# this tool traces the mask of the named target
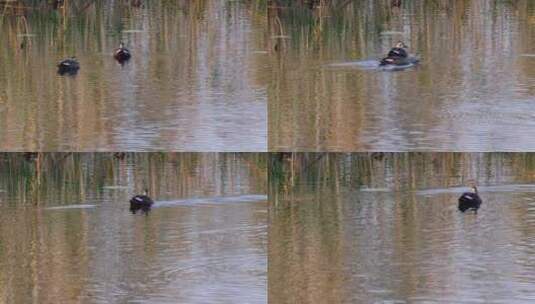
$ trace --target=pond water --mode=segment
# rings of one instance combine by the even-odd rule
[[[0,302],[9,303],[127,303],[267,303],[267,208],[265,161],[264,155],[205,154],[201,155],[145,154],[129,154],[125,160],[116,160],[110,155],[90,155],[55,157],[39,160],[43,170],[39,180],[35,171],[36,161],[4,160],[0,162],[0,268]],[[148,215],[130,213],[128,201],[134,193],[139,193],[145,187],[149,187],[150,196],[156,201]]]
[[[294,168],[293,186],[287,186],[290,179],[282,178],[270,180],[269,269],[268,297],[274,303],[532,303],[535,299],[535,195],[535,155],[481,154],[428,154],[423,155],[387,154],[381,161],[366,155],[329,155],[318,161],[315,155],[299,158]],[[483,203],[478,213],[460,213],[457,209],[457,198],[469,188],[462,185],[474,179],[478,184]]]
[[[337,5],[311,9],[296,4],[288,6],[289,1],[279,0],[279,8],[268,11],[273,72],[269,92],[269,151],[482,151],[535,151],[535,107],[535,2],[526,0],[514,1],[464,0],[460,1],[402,1],[401,7],[393,7],[390,0],[342,1],[326,1]],[[385,56],[390,48],[400,39],[407,44],[409,53],[419,57],[421,61],[417,66],[394,72],[377,68],[378,60]]]
[[[62,10],[39,9],[3,12],[0,24],[0,151],[267,151],[267,85],[263,75],[269,60],[265,51],[265,8],[256,1],[214,1],[210,0],[146,1],[139,7],[127,5],[132,1],[70,1],[64,17]],[[82,66],[75,77],[58,77],[56,66],[59,60],[75,55]],[[122,40],[134,56],[127,64],[119,65],[111,55]]]

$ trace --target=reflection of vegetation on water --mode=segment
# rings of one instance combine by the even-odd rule
[[[287,53],[289,47],[297,50],[300,62],[310,65],[312,59],[329,60],[341,60],[336,56],[342,53],[358,59],[365,59],[371,54],[375,57],[382,56],[375,51],[382,47],[386,50],[396,41],[401,39],[409,43],[410,51],[421,54],[434,49],[444,49],[451,48],[453,43],[456,50],[466,37],[464,32],[474,36],[470,41],[477,44],[479,48],[486,49],[485,33],[496,33],[490,36],[506,40],[504,44],[510,44],[508,33],[495,30],[509,23],[512,18],[521,22],[510,24],[513,28],[502,31],[518,30],[522,37],[530,38],[529,23],[533,25],[535,18],[531,13],[535,8],[535,2],[527,0],[515,1],[495,1],[473,0],[451,1],[447,0],[431,1],[403,1],[399,7],[392,4],[398,0],[369,0],[365,1],[347,0],[272,0],[268,12],[269,31],[273,50]],[[290,53],[278,58],[280,67],[296,71],[294,53]],[[527,52],[531,51],[529,45],[530,39],[523,39],[520,43]],[[278,83],[284,81],[287,76],[283,74],[274,76]],[[308,84],[299,82],[296,87],[301,88]],[[314,56],[308,60],[305,55]],[[329,82],[328,77],[321,82]],[[284,87],[283,90],[294,89]],[[435,18],[440,15],[440,21]],[[487,21],[490,15],[494,16]]]
[[[14,303],[131,302],[134,298],[147,302],[167,302],[189,303],[188,297],[175,287],[167,290],[167,286],[196,286],[203,283],[207,274],[219,279],[233,268],[233,274],[220,280],[233,283],[237,272],[241,280],[239,286],[248,285],[243,294],[254,292],[262,286],[267,243],[265,202],[249,204],[218,204],[169,207],[155,210],[148,216],[134,216],[128,213],[128,199],[147,186],[155,203],[178,200],[185,201],[193,197],[214,198],[247,194],[266,194],[266,154],[240,153],[68,153],[0,153],[0,261],[0,302]],[[61,209],[67,205],[95,205],[95,208]],[[159,290],[157,297],[148,298],[152,291]],[[165,280],[151,279],[165,275]],[[50,205],[61,208],[49,210]]]
[[[7,151],[56,151],[73,150],[94,151],[95,136],[105,143],[120,141],[110,133],[118,133],[126,113],[153,125],[176,125],[176,114],[162,118],[162,111],[149,111],[142,107],[132,106],[150,104],[156,108],[177,110],[177,107],[190,106],[187,117],[196,117],[208,113],[209,106],[216,106],[214,101],[201,108],[200,104],[208,99],[222,102],[223,97],[213,98],[214,91],[221,91],[234,103],[264,100],[260,90],[265,86],[265,76],[262,72],[267,56],[251,52],[264,49],[265,39],[258,29],[265,29],[267,0],[213,1],[207,0],[143,1],[140,7],[132,6],[130,1],[102,1],[65,1],[65,5],[55,9],[36,9],[48,2],[0,2],[0,10],[4,7],[0,16],[0,61],[3,67],[0,71],[0,120],[6,123],[0,132]],[[57,78],[55,66],[60,59],[76,55],[82,68],[75,78]],[[122,40],[134,55],[128,65],[120,70],[111,55]],[[157,142],[172,144],[170,138],[181,141],[183,137],[193,136],[197,139],[201,135],[181,133],[170,127],[170,132],[159,132]],[[113,116],[123,117],[104,124],[103,120]],[[199,132],[207,128],[192,127],[190,133]],[[10,125],[17,126],[17,131],[7,133]],[[118,150],[139,150],[121,145]],[[165,147],[157,150],[177,150]],[[14,3],[22,3],[18,10]],[[204,127],[200,117],[196,120]],[[47,140],[38,141],[39,136]]]
[[[124,154],[114,153],[2,153],[0,157],[0,195],[5,195],[10,198],[9,202],[16,202],[20,204],[46,204],[50,199],[53,204],[64,203],[71,204],[81,202],[88,193],[101,193],[106,186],[118,187],[126,187],[130,190],[140,194],[147,187],[153,196],[158,197],[171,191],[175,197],[186,197],[190,194],[202,195],[203,190],[208,197],[215,189],[208,189],[208,182],[218,185],[225,191],[225,187],[234,187],[234,180],[245,174],[251,187],[259,193],[264,193],[267,180],[265,155],[250,153],[236,154],[228,153],[128,153]]]
[[[481,10],[483,6],[490,5],[489,11],[497,15],[505,9],[511,9],[522,18],[526,19],[531,9],[535,8],[535,3],[529,0],[513,1],[500,1],[488,3],[483,3],[479,0],[448,1],[450,0],[428,1],[370,0],[364,1],[350,0],[272,0],[269,7],[270,29],[271,33],[276,36],[284,33],[290,36],[292,40],[302,41],[300,45],[320,49],[322,40],[328,40],[339,44],[341,39],[349,41],[354,40],[364,43],[378,38],[382,31],[391,29],[392,26],[403,32],[403,25],[410,26],[418,26],[412,32],[421,34],[434,29],[429,27],[429,23],[416,21],[423,19],[433,18],[431,12],[439,11],[451,18],[452,24],[437,24],[437,26],[449,26],[458,27],[463,26],[463,21],[470,17],[466,15],[472,13],[468,8],[472,6]],[[445,30],[444,34],[451,35],[458,34],[457,30],[449,32]],[[483,18],[486,16],[470,16],[474,18]],[[405,16],[409,11],[411,15]]]
[[[96,0],[60,1],[32,1],[0,1],[0,29],[7,40],[12,49],[28,48],[35,39],[50,39],[50,35],[59,40],[54,43],[57,47],[74,42],[83,36],[90,47],[99,47],[103,39],[111,29],[118,36],[122,30],[130,30],[143,27],[140,22],[128,24],[123,23],[125,17],[140,17],[140,9],[147,9],[156,13],[150,16],[152,20],[151,25],[160,27],[164,30],[170,31],[174,21],[170,20],[171,16],[183,15],[188,16],[190,23],[200,23],[204,21],[205,14],[208,9],[208,0],[151,1],[137,0],[109,1]],[[249,7],[253,15],[264,16],[266,10],[267,0],[242,0],[237,2]],[[166,35],[162,35],[159,39],[167,39]],[[232,6],[233,1],[227,5]]]
[[[269,12],[270,29],[271,35],[278,38],[274,40],[274,49],[282,50],[289,43],[304,49],[321,50],[328,41],[338,44],[344,40],[348,41],[355,39],[355,35],[359,35],[358,42],[363,39],[372,40],[374,33],[370,30],[374,28],[378,32],[391,17],[392,12],[390,0],[368,1],[357,1],[337,0],[327,1],[323,0],[313,1],[296,1],[274,0]]]
[[[50,0],[46,1],[38,0],[0,0],[0,7],[3,15],[7,15],[26,16],[38,12],[55,12],[63,16],[77,16],[95,8],[100,9],[108,7],[111,5],[116,5],[122,8],[131,9],[148,8],[160,5],[165,8],[192,9],[198,13],[205,9],[208,0],[188,0],[166,1],[130,0],[111,1],[101,0]],[[266,8],[267,0],[240,0],[239,2],[249,5],[256,10],[259,11]]]
[[[269,8],[268,17],[273,68],[269,92],[270,100],[270,151],[290,150],[299,143],[299,150],[393,150],[374,145],[381,139],[370,139],[371,130],[401,126],[404,131],[413,129],[412,122],[416,121],[430,129],[438,125],[446,125],[452,119],[440,112],[453,104],[470,97],[463,96],[477,91],[486,84],[496,82],[497,69],[521,80],[514,83],[528,83],[533,74],[533,62],[517,57],[520,53],[533,53],[532,25],[534,20],[535,1],[487,1],[483,0],[439,1],[402,1],[401,7],[392,6],[389,0],[338,1],[334,6],[335,1],[291,1],[277,0]],[[422,66],[415,72],[384,76],[364,70],[357,63],[369,60],[371,65],[387,53],[397,40],[404,40],[409,46],[409,52],[422,57]],[[432,96],[433,106],[423,106],[418,113],[413,113],[414,106],[401,100],[414,96]],[[530,85],[521,85],[524,89],[513,92],[523,94],[519,99],[529,99],[535,90]],[[328,68],[331,63],[347,63],[356,64],[338,68]],[[377,114],[377,120],[369,119]]]
[[[502,280],[504,288],[495,293],[507,299],[512,298],[511,290],[524,290],[524,281],[515,280],[517,273],[529,273],[532,265],[516,261],[527,261],[532,254],[535,229],[533,206],[533,187],[535,180],[535,155],[528,153],[356,153],[352,154],[330,153],[296,153],[292,154],[273,154],[270,161],[277,170],[270,174],[269,279],[268,293],[271,300],[278,303],[302,303],[321,299],[328,303],[381,302],[410,301],[419,298],[437,299],[443,296],[446,302],[454,302],[466,299],[467,295],[456,287],[482,283],[496,286],[496,280]],[[482,186],[483,212],[478,214],[462,214],[457,211],[457,199],[464,189],[458,188],[470,179],[476,179]],[[482,275],[474,282],[473,269],[466,265],[480,269]],[[431,286],[448,286],[449,282],[455,282],[452,288],[444,287],[437,294]],[[484,293],[474,295],[474,300],[489,297],[486,288]],[[496,267],[501,267],[509,276],[496,275]],[[516,282],[521,285],[518,289],[511,288]],[[494,185],[504,188],[491,190]],[[405,280],[390,279],[401,277]]]
[[[411,189],[462,186],[466,186],[466,182],[473,179],[481,183],[508,182],[521,181],[535,177],[535,155],[528,153],[379,153],[375,152],[346,154],[338,153],[281,153],[273,154],[270,159],[270,193],[283,195],[293,192],[301,186],[311,189],[339,189],[341,185],[358,188],[363,186],[377,188],[386,188],[392,190],[406,190]]]
[[[311,91],[318,85],[311,85],[307,82],[297,82],[293,85],[283,86],[285,79],[290,76],[284,74],[284,69],[303,73],[296,65],[296,61],[308,66],[315,61],[340,60],[340,54],[344,55],[344,60],[356,59],[377,58],[384,54],[376,52],[380,49],[387,50],[396,40],[406,40],[412,52],[421,54],[436,49],[460,48],[460,44],[466,39],[465,32],[474,36],[471,41],[482,49],[486,49],[485,33],[495,33],[497,28],[509,23],[512,18],[521,22],[515,23],[507,31],[518,30],[522,37],[530,37],[529,27],[526,23],[534,23],[534,17],[531,13],[535,8],[535,2],[527,0],[515,1],[495,1],[473,0],[451,1],[447,0],[433,1],[403,1],[400,7],[393,5],[393,0],[369,0],[365,1],[337,0],[272,0],[268,10],[268,15],[271,49],[286,55],[279,57],[274,66],[279,66],[281,70],[275,69],[273,78],[280,89],[302,97],[304,88]],[[329,73],[321,73],[322,87],[332,81]],[[505,44],[511,44],[506,33],[498,32],[494,36],[505,40]],[[526,51],[530,51],[529,38],[519,42]],[[423,75],[421,81],[428,81],[429,75]],[[297,50],[295,54],[288,49]],[[442,19],[436,20],[438,14]],[[487,21],[490,15],[494,16]]]

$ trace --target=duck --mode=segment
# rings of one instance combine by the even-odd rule
[[[407,51],[408,46],[402,41],[398,41],[394,47],[390,50],[385,58],[381,59],[379,66],[400,66],[407,65],[412,63],[416,63],[419,61],[414,57],[410,57]]]
[[[478,190],[475,184],[473,184],[470,192],[466,192],[461,195],[458,200],[459,203],[458,206],[459,211],[464,212],[469,210],[473,210],[476,214],[482,203],[482,199],[480,197],[478,193]]]
[[[371,156],[374,160],[381,161],[384,159],[385,155],[385,153],[383,152],[373,152],[372,151]]]
[[[23,155],[26,161],[31,162],[32,162],[38,159],[39,157],[39,153],[37,152],[24,152]]]
[[[124,43],[122,41],[119,46],[114,52],[114,57],[119,63],[123,63],[127,61],[131,58],[131,54],[129,50],[128,49],[124,47]]]
[[[126,157],[126,153],[124,152],[116,152],[113,154],[114,158],[121,160],[124,160]]]
[[[141,210],[146,213],[150,210],[151,207],[154,203],[152,199],[148,196],[148,191],[149,190],[145,189],[142,195],[136,195],[130,199],[130,211],[134,214],[139,210]]]
[[[72,56],[72,57],[65,59],[58,63],[57,68],[58,66],[58,74],[63,75],[67,74],[72,75],[76,74],[80,68],[80,65],[76,58],[77,57]]]
[[[143,2],[142,0],[131,0],[131,6],[134,7],[138,8],[142,6]]]

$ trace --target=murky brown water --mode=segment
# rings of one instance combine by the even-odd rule
[[[150,0],[138,8],[127,5],[130,1],[98,1],[84,10],[80,1],[69,1],[70,6],[80,8],[68,10],[66,19],[60,16],[61,11],[35,10],[33,14],[26,11],[5,15],[0,22],[0,151],[263,151],[267,150],[267,91],[264,71],[269,62],[265,51],[266,39],[266,9],[256,1],[223,1],[205,0],[156,1]],[[78,56],[81,68],[76,77],[61,77],[56,74],[57,61],[72,55]],[[134,55],[128,64],[120,66],[111,55],[122,39]]]
[[[0,156],[0,286],[0,303],[127,303],[266,303],[267,273],[267,232],[265,155],[206,154],[131,154],[123,161],[113,159],[110,155],[98,154],[64,158],[58,154],[41,161],[41,176],[38,180],[34,162],[7,160]],[[131,214],[128,209],[128,199],[147,185],[156,203],[148,215]]]
[[[401,8],[391,7],[389,0],[365,1],[326,1],[340,4],[337,9],[324,8],[312,10],[300,7],[270,11],[269,24],[273,52],[271,58],[273,69],[269,95],[269,151],[378,151],[437,150],[458,151],[535,150],[535,107],[535,2],[526,0],[514,1],[465,0],[459,1],[403,1]],[[410,52],[421,56],[421,63],[418,67],[396,72],[379,71],[375,68],[378,59],[384,56],[392,45],[399,40],[404,40],[410,47]]]
[[[387,154],[381,161],[365,155],[330,155],[320,158],[315,154],[295,156],[293,170],[287,165],[270,179],[270,203],[268,297],[272,303],[528,303],[535,301],[535,172],[535,156],[520,154]],[[483,204],[478,214],[463,214],[457,211],[457,198],[468,188],[461,186],[470,179],[478,181]]]

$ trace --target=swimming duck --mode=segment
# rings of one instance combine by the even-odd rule
[[[126,153],[124,152],[115,152],[113,155],[116,159],[123,160],[126,158]]]
[[[58,74],[63,75],[67,74],[72,75],[76,74],[77,72],[80,68],[79,62],[77,61],[76,57],[72,57],[67,59],[62,60],[57,66],[58,68]]]
[[[114,57],[119,63],[123,63],[127,61],[131,58],[131,54],[129,50],[126,48],[125,48],[123,43],[121,41],[119,48],[117,48],[114,52]]]
[[[148,196],[148,191],[149,190],[145,189],[142,195],[137,195],[133,197],[130,201],[131,204],[137,205],[141,205],[150,206],[154,203],[152,199]]]
[[[458,208],[461,212],[464,212],[468,210],[473,210],[476,214],[482,202],[481,198],[479,197],[477,187],[473,184],[470,192],[466,192],[462,194],[458,201],[459,201]]]
[[[131,6],[136,7],[141,7],[143,3],[143,1],[141,0],[131,0]]]
[[[384,66],[393,65],[398,66],[407,65],[413,63],[417,63],[418,61],[415,57],[410,57],[406,49],[408,47],[401,40],[388,52],[387,57],[381,59],[379,66]]]
[[[144,211],[142,212],[148,213],[150,209],[150,208],[154,202],[148,195],[148,192],[146,188],[141,195],[139,194],[135,196],[130,199],[130,210],[134,215],[139,210]]]
[[[154,202],[153,201],[148,195],[148,191],[149,190],[145,189],[143,194],[141,195],[136,195],[130,199],[130,211],[134,214],[139,210],[141,210],[146,213],[149,211]]]
[[[39,153],[37,152],[24,152],[23,155],[26,161],[31,162],[35,161],[39,156]]]

